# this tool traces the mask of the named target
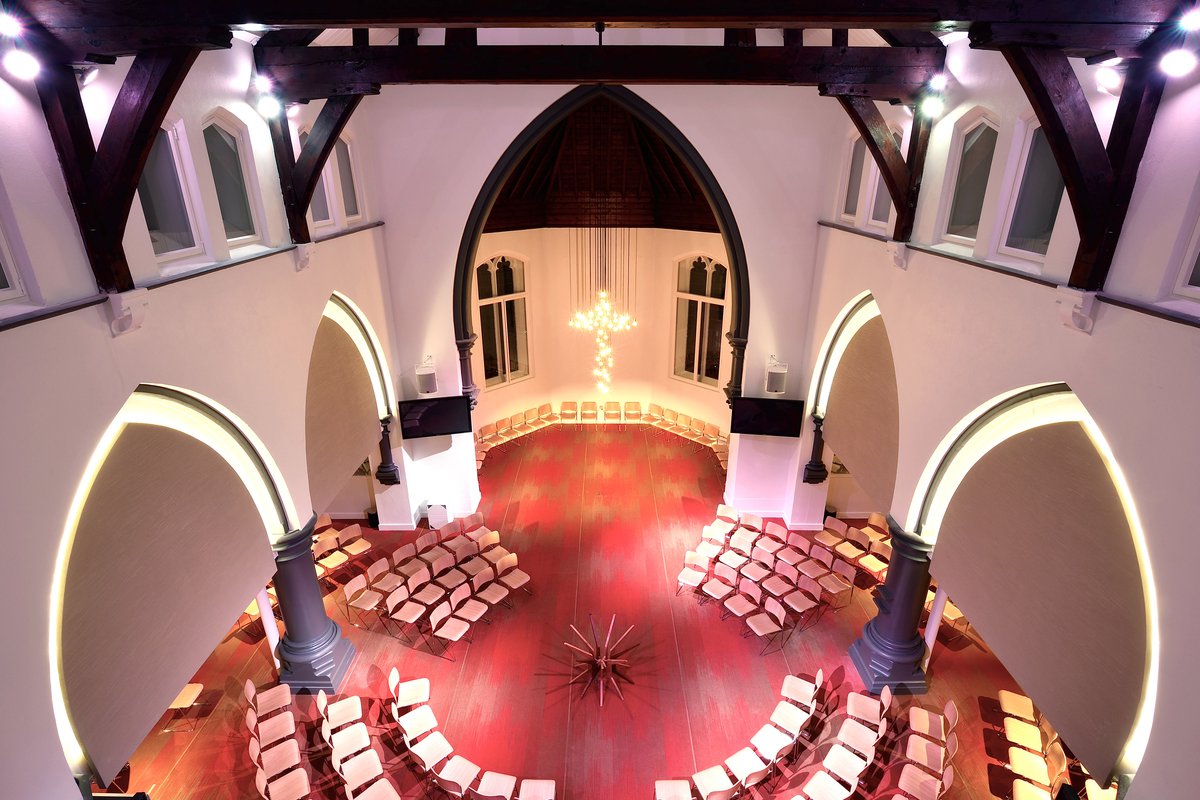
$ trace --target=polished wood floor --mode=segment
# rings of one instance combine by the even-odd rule
[[[326,604],[358,649],[345,691],[369,698],[387,768],[408,797],[422,794],[403,755],[392,746],[378,699],[386,694],[386,675],[394,664],[405,677],[428,676],[432,681],[431,706],[456,751],[487,770],[558,781],[558,797],[579,800],[651,797],[656,778],[684,777],[721,762],[747,743],[773,710],[785,674],[824,672],[834,708],[844,708],[845,695],[862,687],[845,651],[874,611],[869,589],[857,590],[849,607],[825,613],[814,626],[793,636],[782,650],[760,656],[760,642],[742,637],[743,624],[674,591],[685,550],[694,546],[722,496],[724,478],[711,454],[677,438],[638,429],[596,426],[579,431],[563,427],[546,429],[493,450],[480,474],[484,516],[532,577],[532,595],[517,594],[514,608],[495,610],[492,624],[475,626],[472,641],[450,648],[451,662],[389,636],[381,626],[353,627],[331,594]],[[273,666],[257,624],[220,642],[195,679],[205,684],[194,732],[151,733],[130,762],[129,788],[149,791],[153,799],[256,797],[244,726],[241,687],[247,676],[262,687],[273,683]],[[913,701],[937,710],[954,697],[962,714],[956,783],[947,798],[987,798],[1006,795],[1011,779],[989,756],[998,750],[996,691],[1017,686],[981,643],[970,637],[939,646],[931,661],[931,693],[919,698],[898,698],[898,720]],[[570,624],[586,625],[589,613],[636,625],[628,640],[636,643],[623,700],[608,695],[601,709],[594,692],[584,697],[567,685],[573,662],[565,646]],[[834,711],[811,747],[772,788],[770,795],[790,799],[818,764],[845,714]],[[319,747],[309,755],[316,796],[345,797]],[[870,771],[862,796],[884,796],[895,786],[899,765]],[[387,553],[414,534],[370,533],[378,554]],[[309,722],[315,711],[310,697],[297,698],[298,715]]]

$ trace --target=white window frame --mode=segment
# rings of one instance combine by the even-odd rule
[[[879,191],[887,192],[887,187],[882,177],[882,173],[868,148],[865,157],[870,160],[872,176],[870,180],[871,186],[869,201],[864,208],[864,227],[871,229],[886,231],[895,223],[896,208],[889,195],[888,200],[888,216],[883,220],[874,219],[874,213]],[[903,152],[903,132],[896,128],[889,128],[894,140],[898,139],[898,146]]]
[[[672,332],[669,365],[669,377],[679,382],[717,392],[722,392],[721,384],[726,372],[726,348],[719,343],[718,374],[715,384],[710,384],[701,378],[702,352],[708,316],[704,308],[705,303],[721,307],[723,323],[728,328],[729,318],[726,312],[728,308],[728,295],[731,290],[731,272],[726,264],[707,253],[694,253],[673,260],[672,283],[673,287],[672,310]],[[726,268],[725,296],[720,299],[679,291],[679,269],[681,263],[691,264],[697,257],[707,258],[712,264],[720,264]],[[689,378],[675,372],[675,353],[678,346],[679,324],[679,303],[681,299],[700,303],[700,310],[696,340],[693,352],[697,369]]]
[[[339,215],[339,204],[340,197],[336,197],[331,189],[332,175],[330,160],[328,157],[321,171],[322,183],[316,189],[323,189],[330,215],[328,219],[322,220],[316,220],[312,213],[312,206],[311,199],[306,210],[306,218],[311,228],[337,227]],[[302,149],[300,135],[311,136],[311,127],[297,128],[294,144],[294,151],[298,159]]]
[[[849,187],[849,179],[851,174],[855,144],[863,138],[853,129],[844,150],[843,167],[841,171],[840,189],[837,194],[838,204],[836,211],[838,220],[855,227],[861,227],[860,222],[863,213],[864,203],[864,197],[869,193],[870,183],[870,166],[874,161],[864,139],[863,141],[864,153],[862,173],[860,177],[856,209],[851,213],[846,212],[845,208]],[[867,217],[871,213],[867,210]]]
[[[0,269],[10,285],[8,289],[0,289],[0,304],[25,299],[27,295],[22,277],[14,256],[13,250],[9,245],[4,230],[0,227]]]
[[[1008,182],[1003,213],[991,255],[999,255],[1023,262],[1044,265],[1047,255],[1012,247],[1006,244],[1020,194],[1034,136],[1042,126],[1032,114],[1022,120],[1023,129],[1021,143],[1015,171]],[[1047,253],[1049,253],[1057,225],[1052,226],[1050,239],[1047,244]],[[1061,210],[1061,204],[1064,198],[1069,202],[1064,187],[1055,221]]]
[[[1180,298],[1184,298],[1190,301],[1200,301],[1200,286],[1190,285],[1188,280],[1196,265],[1197,259],[1200,255],[1200,221],[1198,221],[1190,237],[1188,246],[1184,252],[1184,256],[1176,277],[1173,294]]]
[[[952,213],[955,195],[957,191],[964,148],[967,136],[981,125],[986,125],[998,135],[989,170],[989,179],[986,188],[978,225],[978,232],[984,231],[984,217],[986,213],[988,195],[995,191],[994,183],[991,179],[996,157],[1001,143],[999,124],[990,114],[981,108],[976,108],[963,115],[955,124],[946,169],[946,175],[941,203],[939,208],[937,229],[939,241],[974,250],[978,245],[979,237],[966,237],[948,232],[949,220]]]
[[[477,384],[482,392],[496,391],[534,378],[534,345],[530,321],[531,317],[529,296],[531,288],[530,279],[529,258],[510,252],[498,252],[485,259],[477,262],[472,269],[473,322],[480,320],[480,309],[484,306],[496,304],[501,305],[501,325],[507,337],[507,310],[503,303],[510,301],[525,300],[526,349],[525,357],[528,368],[525,375],[516,378],[510,377],[507,348],[504,352],[504,368],[501,373],[502,381],[489,386],[485,375],[482,336],[480,335],[479,348],[474,348],[473,366],[474,374],[479,377]],[[523,266],[524,291],[507,294],[481,300],[479,296],[477,270],[480,265],[493,262],[501,258],[506,258],[521,262]]]
[[[225,109],[217,108],[206,118],[200,127],[202,143],[204,131],[211,125],[215,125],[236,140],[245,189],[255,232],[251,235],[227,239],[230,250],[261,242],[264,238],[264,223],[265,215],[261,207],[262,196],[259,186],[247,126]],[[219,204],[219,192],[217,192],[218,199],[217,214],[220,223],[220,231],[224,234],[224,221]],[[213,185],[216,192],[216,183],[214,175]],[[207,142],[204,148],[207,157]]]
[[[183,157],[184,152],[191,153],[182,119],[172,122],[166,122],[160,127],[168,134],[167,139],[173,159],[188,220],[194,243],[191,247],[154,255],[159,265],[173,264],[184,261],[208,258],[202,213],[203,206],[197,195],[197,184],[192,161]],[[147,236],[151,235],[147,221]],[[153,243],[151,239],[151,252],[153,252]]]
[[[342,183],[341,165],[337,157],[336,144],[330,155],[327,166],[337,175],[336,193],[337,199],[336,215],[343,226],[359,222],[365,217],[364,204],[364,195],[362,189],[362,185],[358,179],[362,174],[356,153],[357,149],[352,138],[344,133],[337,138],[346,145],[350,161],[351,177],[355,190],[355,194],[359,213],[350,216],[346,212]]]

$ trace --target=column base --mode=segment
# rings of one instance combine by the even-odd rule
[[[330,620],[326,635],[312,641],[296,643],[285,635],[279,647],[278,654],[281,665],[279,681],[287,683],[293,691],[306,690],[314,692],[323,688],[328,694],[338,692],[355,655],[355,649],[349,639],[345,638],[337,624]]]
[[[919,637],[907,644],[899,645],[884,640],[876,634],[871,622],[864,628],[862,637],[854,642],[849,649],[849,654],[868,692],[872,694],[879,694],[885,686],[890,686],[894,694],[923,695],[929,690],[923,666],[925,647],[923,640]]]

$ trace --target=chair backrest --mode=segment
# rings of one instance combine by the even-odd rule
[[[1047,763],[1048,773],[1052,778],[1060,775],[1066,770],[1067,764],[1067,759],[1061,743],[1057,741],[1051,744],[1047,749],[1046,757]]]
[[[427,565],[423,565],[409,577],[407,584],[410,594],[416,592],[418,588],[429,582],[432,576]]]
[[[749,789],[765,781],[771,772],[772,767],[768,766],[760,770],[749,774],[741,783],[743,789]]]
[[[834,516],[829,516],[824,521],[824,525],[825,529],[839,535],[843,535],[847,532],[848,528],[846,523]]]
[[[430,623],[431,629],[436,630],[445,619],[451,615],[451,607],[449,601],[443,601],[430,613]]]
[[[359,752],[370,747],[370,738],[367,726],[360,721],[346,727],[332,734],[330,741],[335,761],[342,761],[346,755]]]
[[[391,557],[393,566],[398,567],[416,555],[416,547],[414,543],[407,543],[394,550]]]
[[[461,533],[463,529],[462,527],[463,523],[461,519],[456,519],[448,522],[436,530],[440,541],[445,541]]]
[[[386,611],[389,616],[395,612],[397,608],[404,604],[408,599],[410,595],[409,589],[406,585],[402,585],[389,593],[385,600]]]
[[[433,566],[431,571],[434,576],[438,576],[454,567],[455,563],[455,558],[453,554],[448,554],[437,557],[434,561]]]
[[[548,403],[543,403],[537,409],[537,413],[541,419],[553,414],[552,404]]]
[[[702,436],[704,434],[706,422],[698,418],[693,418],[691,424],[690,429],[692,433]]]
[[[946,757],[947,761],[951,760],[957,752],[959,745],[958,737],[956,732],[951,732],[947,737],[945,746],[946,752]]]
[[[400,681],[400,675],[397,667],[393,666],[389,672],[388,681],[389,692],[393,699],[396,699],[396,694]]]
[[[850,527],[847,532],[847,539],[864,549],[868,549],[871,542],[870,537],[857,527]]]
[[[344,545],[362,538],[362,530],[360,524],[353,524],[345,528],[338,532],[337,537],[339,545]]]
[[[530,408],[525,411],[524,416],[525,422],[529,423],[535,421],[539,419],[538,411],[536,407]]]
[[[853,587],[857,573],[854,566],[848,562],[838,559],[833,566],[833,571],[846,579]]]
[[[955,773],[952,765],[947,765],[943,773],[941,788],[938,797],[944,796],[953,784]],[[1057,795],[1057,789],[1054,794]]]
[[[523,426],[525,421],[524,413],[518,413],[510,416],[510,427],[515,429],[518,426]]]
[[[259,766],[256,771],[255,780],[256,787],[261,797],[267,800],[267,779],[264,770]]]
[[[714,439],[720,439],[721,433],[719,426],[713,423],[705,423],[705,435]]]
[[[741,526],[757,533],[762,531],[764,525],[764,521],[762,517],[754,514],[743,514],[740,519]]]
[[[730,546],[735,549],[748,555],[753,550],[754,534],[746,529],[738,529],[730,538]]]
[[[251,708],[255,708],[255,698],[257,693],[256,688],[252,681],[248,678],[247,678],[244,685],[244,697],[249,704]]]
[[[881,713],[881,717],[886,716],[890,709],[892,703],[893,695],[890,685],[885,685],[880,693]]]
[[[959,720],[959,712],[955,703],[952,699],[947,701],[944,711],[944,715],[946,722],[947,732],[953,731]],[[1048,742],[1054,740],[1047,737]]]
[[[815,579],[805,575],[800,575],[797,587],[814,600],[819,601],[821,597],[821,586]]]
[[[495,423],[489,423],[482,425],[478,432],[479,438],[487,438],[495,435],[497,431],[497,427]]]
[[[369,566],[366,575],[368,582],[373,583],[381,575],[389,571],[389,560],[385,557],[377,560]]]
[[[582,404],[582,411],[586,413],[596,413],[598,409],[596,401],[584,401]]]
[[[372,749],[368,749],[339,764],[340,759],[335,758],[335,765],[345,781],[348,796],[352,797],[352,792],[377,777],[383,775],[383,769],[377,752]]]
[[[661,417],[663,413],[663,408],[660,404],[650,403],[648,405],[648,411],[649,415],[662,418]]]
[[[743,577],[740,582],[739,591],[757,604],[761,605],[763,596],[763,591],[760,586],[749,578]]]
[[[832,570],[834,557],[831,551],[819,545],[814,544],[811,551],[812,557],[823,565]]]
[[[498,433],[503,434],[511,430],[510,419],[509,417],[503,417],[495,422]]]
[[[352,600],[358,594],[367,588],[367,579],[365,575],[359,574],[346,583],[343,588],[344,594],[347,600]]]
[[[889,540],[881,540],[872,543],[870,548],[871,552],[875,554],[883,560],[889,562],[892,555],[893,548]]]
[[[775,573],[786,580],[795,585],[799,578],[799,573],[796,568],[781,560],[775,562],[774,569]]]
[[[678,420],[678,416],[677,412],[666,407],[662,412],[662,419],[667,422],[674,423]]]
[[[468,598],[471,592],[471,586],[466,583],[461,584],[452,591],[450,598],[451,607],[456,609],[461,605],[464,600]]]
[[[691,415],[680,413],[678,413],[676,417],[676,427],[690,428],[692,419]]]
[[[480,537],[477,541],[478,547],[480,551],[500,544],[500,534],[495,531],[490,531]]]
[[[501,575],[517,566],[518,562],[517,556],[513,553],[509,553],[500,559],[497,563],[495,567],[497,575]]]
[[[428,531],[417,538],[415,543],[416,551],[419,553],[431,548],[437,543],[437,535],[436,531]]]
[[[641,409],[640,402],[634,401],[627,401],[624,405],[624,413],[627,418],[636,418],[641,416]]]
[[[327,717],[326,711],[328,704],[328,696],[324,690],[325,689],[320,689],[317,696],[316,705],[319,715],[323,718]]]
[[[779,625],[783,626],[786,616],[786,611],[780,602],[773,597],[768,596],[765,601],[765,610]]]
[[[336,537],[323,537],[313,544],[313,556],[314,560],[318,560],[337,548],[338,543]]]
[[[473,591],[477,592],[494,580],[494,571],[490,566],[483,569],[472,577],[470,585]]]
[[[739,576],[736,570],[724,563],[717,563],[714,568],[714,575],[719,579],[731,586],[736,586],[739,578]]]
[[[563,401],[560,405],[560,413],[569,413],[573,415],[577,413],[578,409],[578,403],[575,401]]]
[[[812,545],[811,540],[805,537],[802,533],[798,532],[789,532],[787,536],[787,544],[806,555],[810,553]]]
[[[763,530],[765,534],[780,542],[787,542],[788,530],[782,525],[773,521],[768,521]]]
[[[737,510],[730,506],[723,504],[719,504],[716,511],[716,518],[734,523],[738,523],[739,515]]]
[[[706,571],[710,561],[694,551],[689,550],[685,554],[685,558],[684,560],[685,566],[690,566],[704,568]]]
[[[883,533],[888,533],[889,531],[886,515],[879,512],[873,512],[869,514],[867,522],[868,525]]]
[[[605,415],[614,414],[620,415],[621,411],[620,401],[606,401],[604,404]]]
[[[754,545],[752,552],[752,556],[753,560],[758,561],[768,568],[772,568],[775,562],[775,557],[771,552],[760,546]]]

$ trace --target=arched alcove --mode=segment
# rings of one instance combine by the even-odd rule
[[[1137,772],[1157,692],[1156,604],[1151,573],[1136,510],[1123,477],[1097,425],[1068,386],[1060,383],[1030,387],[992,401],[951,432],[930,463],[917,496],[916,532],[935,543],[930,571],[1092,774],[1103,777]]]
[[[294,509],[278,471],[255,437],[222,408],[176,388],[144,385],[135,391],[112,422],[94,452],[71,507],[56,564],[50,624],[52,682],[56,721],[66,757],[77,772],[90,768],[105,784],[115,776],[255,593],[267,583],[275,570],[272,545],[294,525]]]
[[[380,436],[380,420],[390,417],[394,403],[389,372],[384,362],[378,339],[359,309],[343,295],[335,293],[327,303],[317,330],[309,363],[305,415],[306,452],[311,503],[315,514],[325,511],[342,486],[378,443]]]
[[[872,295],[865,292],[846,306],[827,335],[809,401],[813,415],[823,419],[823,434],[826,442],[848,468],[862,488],[878,508],[890,509],[894,491],[899,453],[899,403],[895,369],[891,346],[881,313]]]
[[[741,395],[744,353],[749,330],[750,294],[744,245],[729,203],[715,177],[696,149],[673,123],[641,97],[623,86],[577,86],[536,117],[510,144],[484,182],[468,217],[457,256],[453,302],[453,319],[464,392],[473,398],[477,393],[471,362],[471,351],[476,337],[471,320],[472,276],[476,266],[479,241],[492,208],[511,173],[535,144],[567,116],[587,103],[598,98],[610,100],[631,113],[661,138],[690,171],[709,204],[724,242],[732,292],[727,338],[732,350],[729,381],[724,390],[728,398]]]

